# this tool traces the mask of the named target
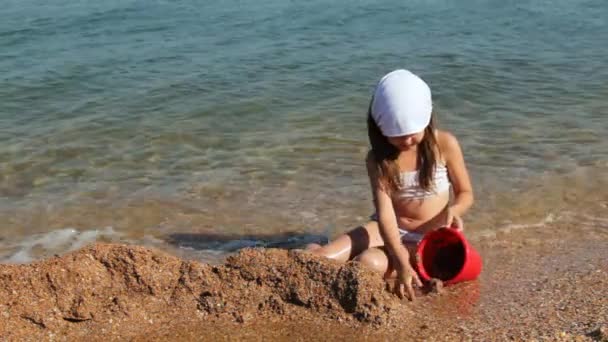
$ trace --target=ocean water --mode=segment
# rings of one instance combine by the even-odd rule
[[[608,45],[608,4],[604,0],[504,1],[307,1],[127,1],[8,0],[2,3],[0,26],[0,262],[25,262],[74,249],[94,240],[136,243],[161,248],[184,257],[213,261],[243,246],[296,245],[333,236],[364,222],[372,209],[363,160],[368,147],[365,124],[367,105],[375,83],[386,71],[408,67],[431,84],[440,127],[458,136],[475,186],[476,204],[466,217],[466,229],[472,237],[545,224],[550,235],[552,222],[561,221],[608,230]]]

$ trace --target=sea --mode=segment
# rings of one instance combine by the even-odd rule
[[[215,262],[244,247],[298,248],[310,242],[323,242],[366,222],[373,209],[364,160],[369,147],[366,128],[367,108],[376,82],[388,71],[404,67],[421,76],[431,86],[438,126],[459,138],[475,191],[475,204],[465,216],[465,232],[473,239],[535,227],[545,227],[546,236],[559,234],[555,227],[608,229],[608,4],[605,0],[469,0],[353,1],[229,0],[3,0],[0,11],[0,263],[25,263],[69,252],[96,241],[134,244],[157,248],[187,259]]]

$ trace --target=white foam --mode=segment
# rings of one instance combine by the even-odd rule
[[[0,262],[9,263],[27,263],[35,260],[39,258],[59,253],[64,253],[78,249],[88,244],[96,241],[101,237],[107,238],[114,240],[119,238],[120,234],[114,231],[112,227],[107,227],[100,229],[96,229],[81,231],[71,228],[64,228],[44,233],[31,235],[23,238],[17,241],[3,243],[2,250],[8,250],[8,253],[3,253],[0,257]]]
[[[584,213],[571,212],[567,212],[568,217],[570,220],[568,221],[575,224],[580,225],[591,227],[608,228],[608,217],[603,217],[595,216]]]
[[[550,213],[542,220],[539,222],[526,224],[524,223],[506,223],[497,229],[488,229],[474,234],[474,238],[495,238],[497,233],[501,232],[504,233],[509,233],[515,230],[530,228],[540,228],[546,226],[551,223],[558,222],[563,222],[592,227],[608,228],[608,218],[589,215],[584,213],[565,211],[557,215]]]
[[[474,234],[474,238],[495,238],[497,233],[509,233],[515,230],[530,228],[536,228],[543,227],[550,223],[554,222],[557,219],[553,213],[549,213],[546,217],[539,222],[526,224],[527,223],[506,223],[497,229],[487,229]]]

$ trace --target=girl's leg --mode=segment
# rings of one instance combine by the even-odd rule
[[[310,243],[305,246],[304,250],[309,251],[311,251],[322,247],[322,245],[317,243]]]
[[[383,246],[384,244],[379,232],[378,224],[374,221],[371,221],[366,224],[338,237],[338,238],[326,245],[321,247],[315,246],[309,246],[308,250],[312,253],[343,262],[350,260],[364,251],[371,248]]]
[[[355,257],[354,260],[357,261],[371,269],[385,276],[385,277],[392,273],[392,269],[389,257],[386,252],[384,248],[378,247],[373,247],[375,248],[370,248],[364,251],[360,254]]]
[[[396,278],[396,273],[393,264],[385,247],[376,247],[365,250],[353,259],[358,261],[375,271],[381,273],[386,278]],[[403,246],[407,249],[411,259],[415,254],[417,245],[414,243],[408,243]]]

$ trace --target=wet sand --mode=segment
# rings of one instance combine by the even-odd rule
[[[0,265],[0,338],[10,340],[210,340],[309,340],[313,339],[446,340],[607,340],[608,315],[608,232],[602,227],[572,228],[557,226],[523,229],[471,241],[484,258],[484,269],[479,280],[447,287],[441,294],[420,292],[416,302],[400,300],[386,291],[386,285],[380,276],[355,263],[341,264],[306,254],[277,249],[245,249],[229,258],[223,265],[212,265],[180,259],[162,252],[141,247],[112,244],[97,244],[66,255],[26,265]]]

